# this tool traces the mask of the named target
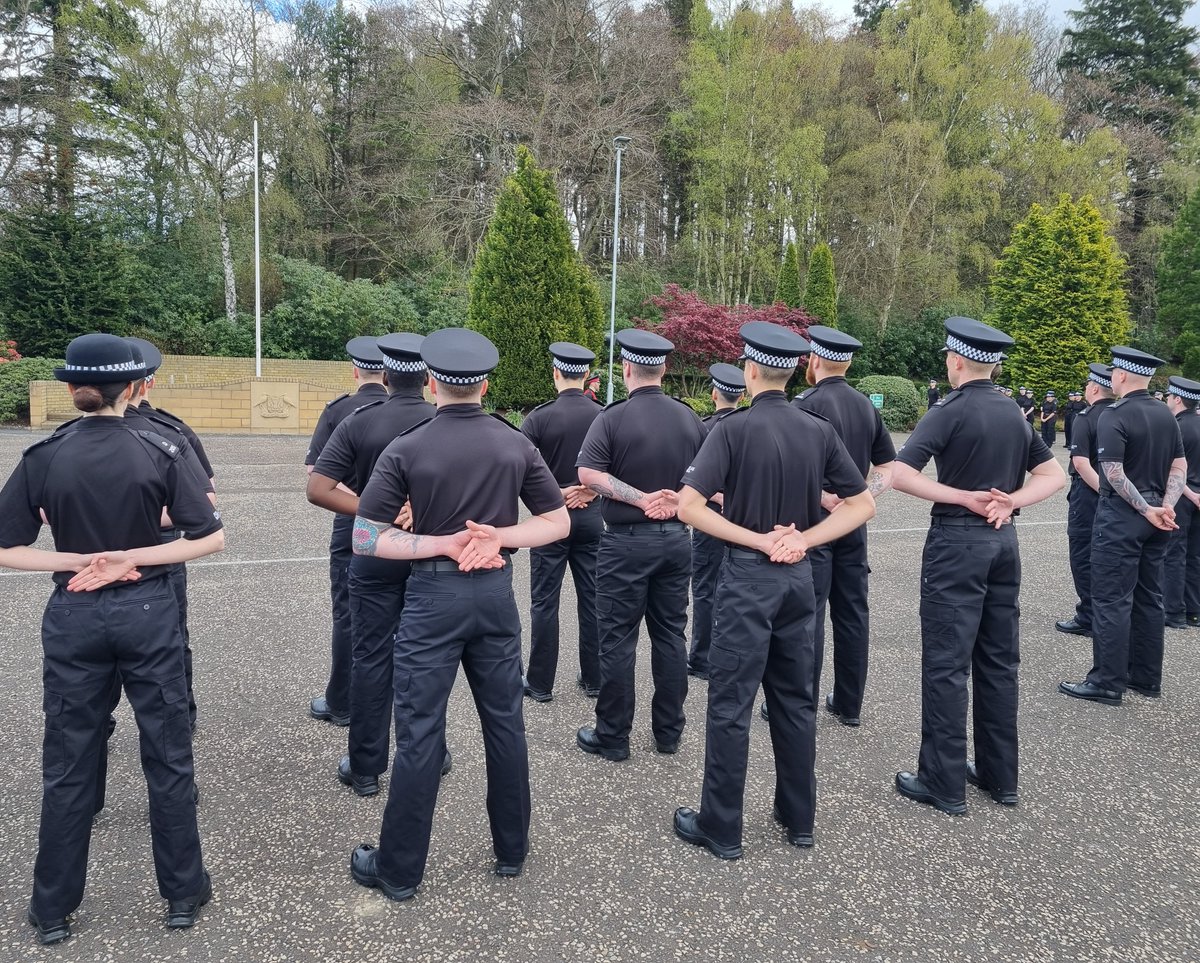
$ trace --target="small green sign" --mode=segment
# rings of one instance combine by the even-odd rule
[[[884,404],[884,395],[879,393],[869,395],[872,405],[877,409],[882,409]]]

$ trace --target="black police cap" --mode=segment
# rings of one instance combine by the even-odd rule
[[[72,340],[67,347],[64,366],[54,369],[54,377],[63,382],[80,385],[91,385],[127,383],[146,377],[145,362],[135,360],[132,346],[124,339],[110,334],[94,333],[80,336]]]
[[[592,364],[595,360],[595,353],[583,346],[568,342],[556,342],[549,345],[553,365],[565,374],[576,376],[584,375],[588,373]]]
[[[850,362],[854,353],[863,347],[861,342],[849,335],[830,327],[822,325],[813,325],[808,328],[807,335],[811,345],[811,350],[814,355],[833,362]]]
[[[446,328],[435,332],[426,337],[421,347],[421,355],[433,378],[444,383],[466,385],[481,383],[494,370],[499,361],[498,351],[492,342],[480,333],[465,328]]]
[[[1163,360],[1145,352],[1126,346],[1113,346],[1111,350],[1113,357],[1112,365],[1114,369],[1118,368],[1143,377],[1151,377],[1157,369],[1167,363]]]
[[[955,316],[945,320],[944,325],[947,335],[944,351],[949,351],[975,362],[986,364],[998,364],[1005,349],[1012,347],[1015,342],[1010,336],[991,326],[971,318],[960,316]]]
[[[796,367],[801,356],[811,353],[811,345],[795,331],[770,322],[752,321],[741,326],[739,333],[745,345],[742,357],[767,367],[786,369]]]
[[[1171,376],[1168,380],[1168,393],[1176,395],[1184,399],[1195,401],[1200,401],[1200,382],[1184,378],[1180,376]]]
[[[617,332],[616,340],[621,349],[621,356],[624,361],[645,366],[656,366],[665,363],[667,355],[674,349],[674,343],[652,332],[631,328]]]
[[[377,337],[360,336],[351,339],[345,344],[345,349],[355,366],[365,370],[384,370],[383,355],[377,344]]]
[[[421,346],[425,339],[422,335],[407,332],[387,334],[377,339],[376,344],[382,356],[384,366],[388,370],[400,373],[414,373],[426,371],[426,367],[421,357]]]
[[[135,347],[135,361],[139,355],[145,366],[147,377],[155,372],[162,364],[162,355],[159,349],[147,339],[131,337],[124,339]]]
[[[1088,380],[1093,382],[1108,390],[1112,390],[1112,366],[1100,363],[1092,363],[1088,365],[1089,373]]]
[[[744,374],[741,369],[731,364],[723,363],[710,365],[709,372],[714,388],[722,393],[730,395],[743,393],[745,389],[745,383]]]

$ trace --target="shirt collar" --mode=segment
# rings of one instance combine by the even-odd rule
[[[786,395],[782,389],[773,389],[757,393],[751,400],[751,407],[760,403],[771,403],[780,402],[787,403]]]

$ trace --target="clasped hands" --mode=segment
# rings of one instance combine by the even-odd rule
[[[573,485],[561,489],[567,509],[578,509],[586,507],[597,497],[596,492],[584,485]]]
[[[798,531],[794,523],[787,526],[776,525],[771,533],[761,535],[758,549],[768,556],[771,562],[779,564],[793,564],[802,560],[807,555],[808,545],[802,532]]]
[[[77,592],[95,591],[117,581],[137,581],[141,574],[127,552],[105,552],[91,555],[84,555],[80,565],[66,586],[68,591]]]
[[[500,553],[503,547],[497,528],[491,525],[482,525],[468,520],[464,530],[451,536],[452,551],[447,553],[458,563],[460,571],[465,572],[504,568],[507,559]]]
[[[966,507],[972,512],[986,519],[991,525],[997,529],[1010,520],[1015,509],[1011,494],[1006,493],[994,488],[987,491],[974,491],[967,494]]]
[[[641,506],[646,517],[652,520],[659,521],[669,520],[675,517],[678,511],[679,503],[679,495],[677,491],[664,489],[659,491],[646,493]]]

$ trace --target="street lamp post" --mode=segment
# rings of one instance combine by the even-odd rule
[[[627,136],[616,136],[613,141],[616,157],[615,192],[613,221],[612,264],[610,310],[609,355],[606,404],[611,404],[613,400],[613,377],[615,338],[615,322],[617,283],[617,264],[619,244],[620,196],[622,152],[632,140]]]

